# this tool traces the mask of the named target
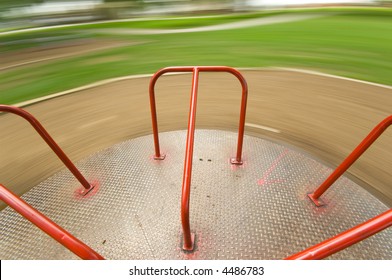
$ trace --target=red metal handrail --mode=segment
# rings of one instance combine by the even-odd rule
[[[322,259],[327,257],[350,246],[367,238],[391,226],[392,226],[392,209],[391,209],[367,221],[333,237],[309,248],[286,258],[286,260],[307,260]]]
[[[20,108],[12,106],[4,105],[0,105],[0,112],[2,111],[12,113],[17,115],[23,118],[29,122],[44,140],[56,154],[60,159],[77,179],[81,183],[84,188],[80,193],[84,195],[91,191],[94,187],[94,185],[90,184],[61,149],[56,143],[53,139],[39,122],[34,116]]]
[[[352,165],[372,144],[392,123],[392,114],[386,118],[377,125],[367,136],[353,151],[334,171],[313,193],[308,194],[308,197],[314,202],[316,206],[321,206],[325,203],[319,199],[322,194]]]
[[[161,154],[160,150],[158,130],[157,119],[155,96],[155,85],[159,77],[166,73],[173,72],[191,72],[195,73],[197,68],[197,72],[227,72],[233,74],[240,81],[242,88],[242,95],[239,126],[238,136],[236,157],[231,159],[231,163],[241,165],[242,163],[242,151],[245,121],[248,87],[245,79],[239,71],[235,69],[229,67],[223,66],[185,66],[183,67],[169,67],[161,69],[154,74],[151,79],[149,84],[150,106],[151,110],[152,122],[154,141],[155,152],[154,157],[156,159],[164,159],[165,155]]]
[[[242,164],[242,151],[244,131],[246,110],[247,97],[248,89],[246,81],[240,72],[232,68],[223,66],[190,66],[186,67],[172,67],[164,68],[155,73],[151,79],[149,89],[153,131],[154,137],[155,153],[154,158],[163,160],[165,156],[160,153],[157,119],[154,88],[157,80],[161,75],[170,72],[193,72],[190,107],[187,136],[186,149],[182,187],[181,216],[183,231],[183,250],[192,251],[194,246],[194,235],[190,232],[189,212],[190,192],[194,139],[196,115],[197,96],[199,72],[227,72],[233,74],[240,81],[242,88],[242,98],[241,105],[236,157],[231,159],[231,163],[239,165]]]
[[[103,260],[104,258],[99,254],[84,243],[59,226],[51,220],[28,204],[26,202],[10,191],[4,186],[0,183],[0,200],[3,201],[20,214],[47,234],[72,252],[78,256],[83,259],[94,260]]]

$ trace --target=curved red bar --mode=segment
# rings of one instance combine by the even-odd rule
[[[65,247],[78,256],[83,259],[94,260],[103,260],[103,257],[81,241],[59,226],[51,220],[35,209],[28,204],[26,202],[10,191],[4,186],[0,184],[0,199],[3,201],[24,217],[43,231]]]
[[[12,113],[17,115],[23,118],[29,122],[44,140],[56,154],[60,159],[77,179],[81,183],[84,188],[83,195],[89,192],[95,187],[89,183],[66,155],[56,143],[53,139],[44,128],[38,121],[34,116],[20,108],[12,106],[4,105],[0,105],[0,111]]]
[[[367,136],[353,151],[334,171],[314,192],[307,195],[317,206],[321,206],[325,204],[318,199],[341,175],[364,153],[375,141],[392,123],[392,114],[386,118],[377,125]]]
[[[375,234],[391,226],[392,226],[392,209],[391,209],[367,221],[333,237],[307,249],[303,251],[286,258],[286,260],[309,260],[322,259],[327,257]]]
[[[245,79],[239,71],[230,67],[224,66],[184,66],[182,67],[168,67],[161,69],[154,74],[150,80],[149,89],[150,103],[152,122],[154,142],[155,151],[154,158],[157,159],[164,159],[164,155],[161,155],[159,141],[157,119],[156,107],[155,94],[155,85],[159,77],[166,73],[183,72],[194,72],[197,67],[198,72],[227,72],[233,74],[239,80],[242,87],[242,96],[240,113],[239,128],[237,146],[237,150],[236,157],[230,161],[234,164],[242,164],[242,151],[244,131],[245,124],[246,108],[247,101],[248,89],[247,83]]]
[[[155,92],[155,85],[159,77],[166,73],[173,72],[193,72],[194,67],[169,67],[158,70],[152,77],[149,84],[149,89],[150,105],[152,121],[153,134],[155,151],[154,158],[154,159],[159,160],[163,160],[165,157],[165,155],[161,155],[160,150],[158,130],[157,117],[156,109]]]
[[[196,112],[199,72],[227,72],[233,74],[240,81],[242,88],[242,97],[240,115],[237,149],[236,157],[231,159],[231,163],[239,165],[242,164],[242,151],[244,132],[246,109],[248,89],[246,81],[240,72],[232,68],[224,66],[186,66],[184,67],[170,67],[161,69],[152,76],[149,87],[150,102],[155,151],[154,159],[161,160],[165,157],[160,151],[156,110],[155,93],[154,88],[159,77],[166,73],[173,72],[193,72],[192,86],[190,108],[186,147],[186,152],[184,164],[184,170],[182,186],[181,216],[183,231],[183,250],[192,251],[194,244],[190,228],[189,215],[190,191],[193,153]]]

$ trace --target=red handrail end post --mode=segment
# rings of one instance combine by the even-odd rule
[[[187,243],[185,238],[181,238],[182,243],[181,246],[182,250],[188,253],[193,252],[195,248],[195,233],[191,233],[191,238],[190,242],[187,242],[191,244],[185,244]]]
[[[91,192],[95,187],[96,186],[92,183],[91,183],[89,188],[87,190],[86,188],[82,186],[79,190],[80,191],[78,191],[80,195],[85,196]]]
[[[314,197],[314,193],[308,193],[307,195],[310,200],[318,207],[321,207],[326,205],[326,203],[322,200],[320,198],[316,198]]]
[[[166,154],[159,153],[161,154],[158,156],[154,154],[153,157],[154,160],[164,160],[166,158]]]
[[[234,165],[242,165],[243,163],[243,161],[241,160],[236,159],[238,158],[230,158],[230,163]]]

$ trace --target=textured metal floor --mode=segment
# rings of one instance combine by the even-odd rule
[[[329,205],[318,209],[306,198],[306,194],[318,186],[332,171],[318,162],[292,149],[259,138],[244,136],[244,165],[239,167],[230,165],[229,158],[235,154],[237,133],[212,130],[196,130],[191,198],[191,228],[197,235],[197,250],[189,255],[180,250],[181,225],[180,220],[180,201],[186,131],[160,133],[161,148],[168,155],[164,161],[152,161],[153,146],[152,135],[127,141],[95,154],[77,164],[86,177],[99,182],[98,192],[81,199],[75,192],[79,187],[78,183],[66,169],[38,185],[23,196],[25,200],[108,259],[280,259],[302,250],[387,210],[386,206],[356,184],[343,176],[326,194],[324,199]],[[7,208],[0,213],[0,259],[76,259],[77,257],[25,220],[11,209]],[[392,227],[331,257],[334,259],[392,259]]]

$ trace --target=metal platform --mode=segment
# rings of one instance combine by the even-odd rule
[[[196,234],[196,250],[192,253],[185,253],[180,249],[181,237],[180,209],[181,187],[186,136],[186,131],[160,133],[161,148],[166,155],[165,161],[152,160],[153,148],[152,136],[146,136],[123,142],[93,155],[76,164],[89,180],[98,182],[98,188],[84,198],[77,191],[80,185],[68,170],[64,170],[43,182],[21,197],[30,204],[108,259],[281,259],[335,235],[387,210],[386,206],[362,188],[345,177],[340,178],[323,198],[328,205],[317,209],[305,195],[313,191],[333,170],[295,150],[260,138],[244,136],[244,164],[240,166],[230,165],[229,160],[235,153],[237,133],[213,130],[196,130],[190,209],[191,228]],[[7,208],[0,213],[0,259],[77,259],[74,255],[11,209]],[[392,227],[330,257],[332,259],[392,259]]]

